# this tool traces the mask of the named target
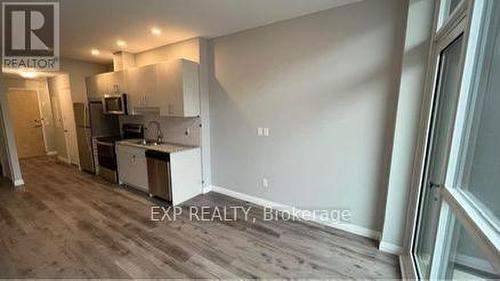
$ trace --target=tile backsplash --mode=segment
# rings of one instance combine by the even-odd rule
[[[201,138],[200,117],[161,117],[157,115],[122,115],[120,118],[120,126],[125,123],[143,124],[145,129],[145,137],[149,139],[154,139],[156,133],[154,128],[149,133],[147,128],[150,121],[156,121],[160,123],[164,142],[183,144],[187,145],[200,146]]]

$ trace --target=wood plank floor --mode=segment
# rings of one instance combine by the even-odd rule
[[[48,157],[21,161],[26,186],[24,191],[16,191],[4,182],[0,182],[0,278],[233,278],[385,278],[400,278],[397,257],[378,252],[374,241],[331,229],[297,222],[271,221],[262,221],[262,208],[219,194],[211,193],[194,198],[186,205],[201,206],[253,206],[250,217],[257,218],[255,223],[242,221],[228,222],[202,222],[190,221],[186,211],[177,221],[163,222],[151,222],[150,208],[155,202],[144,196],[107,183],[95,177],[80,172],[75,168],[56,163],[54,159]]]

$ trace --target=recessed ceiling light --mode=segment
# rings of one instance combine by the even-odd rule
[[[162,30],[156,27],[152,27],[151,30],[150,30],[153,35],[160,35],[162,31],[160,31]]]
[[[127,44],[126,42],[122,40],[117,40],[119,41],[116,41],[117,46],[121,47],[125,47]]]
[[[97,49],[92,49],[91,52],[92,55],[96,56],[100,54],[100,51]]]
[[[21,77],[30,79],[38,77],[38,73],[34,72],[21,72],[19,73]]]

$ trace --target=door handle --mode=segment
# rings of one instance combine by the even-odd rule
[[[442,186],[441,184],[437,184],[432,182],[429,182],[429,185],[430,189],[439,188],[443,187]]]

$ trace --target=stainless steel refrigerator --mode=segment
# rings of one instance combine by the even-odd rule
[[[120,134],[118,115],[108,115],[104,114],[102,102],[100,101],[91,101],[88,103],[73,103],[75,117],[77,138],[81,169],[88,172],[95,173],[95,161],[93,155],[94,155],[93,138],[96,137],[118,135]]]

